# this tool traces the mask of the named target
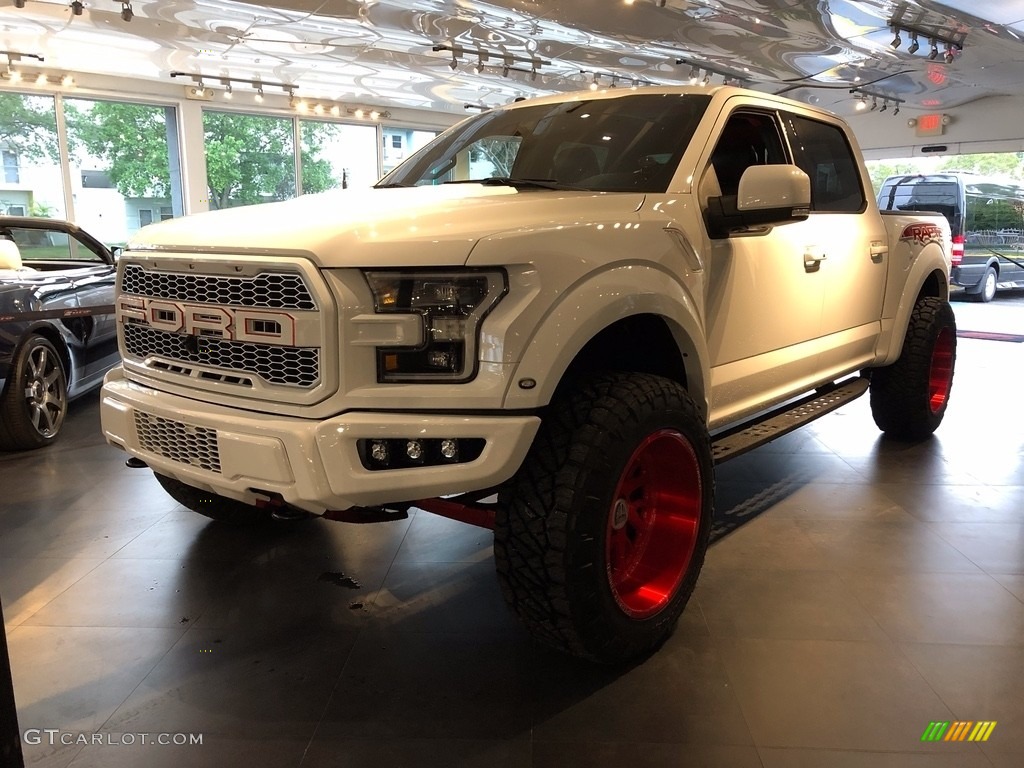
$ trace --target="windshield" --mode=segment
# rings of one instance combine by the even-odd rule
[[[711,99],[704,95],[630,93],[621,97],[508,107],[484,113],[453,127],[382,179],[378,186],[413,186],[477,182],[541,189],[557,188],[606,191],[665,192],[698,122]]]

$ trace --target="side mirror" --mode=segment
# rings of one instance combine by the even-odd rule
[[[731,232],[757,227],[778,225],[806,219],[809,215],[811,199],[809,177],[797,165],[753,165],[745,170],[740,180],[737,195],[709,198],[708,219],[709,229],[713,237],[725,237]]]
[[[115,262],[120,258],[123,252],[123,247],[117,246],[110,249]]]

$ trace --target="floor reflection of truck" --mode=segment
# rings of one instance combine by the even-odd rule
[[[877,198],[880,210],[913,211],[933,211],[943,213],[950,225],[953,238],[953,266],[951,270],[951,284],[962,286],[967,294],[985,302],[992,301],[998,289],[1024,287],[1024,184],[1008,180],[997,180],[971,173],[951,172],[925,175],[896,175],[886,179]]]

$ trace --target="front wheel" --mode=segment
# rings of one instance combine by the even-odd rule
[[[917,440],[932,434],[942,421],[949,401],[956,357],[956,327],[954,313],[948,302],[938,298],[926,297],[918,300],[913,310],[899,359],[892,365],[874,370],[871,377],[870,402],[873,417],[878,427],[889,436],[899,439]]]
[[[686,390],[670,380],[644,374],[607,374],[592,380],[555,401],[520,471],[500,499],[495,528],[495,561],[505,600],[537,639],[564,652],[601,663],[622,663],[653,651],[670,635],[692,592],[704,560],[712,520],[713,476],[710,444],[706,428]]]
[[[50,341],[39,335],[30,335],[21,346],[11,367],[11,375],[0,403],[0,449],[9,450],[37,449],[48,445],[56,440],[65,419],[68,403],[66,374],[59,353]]]

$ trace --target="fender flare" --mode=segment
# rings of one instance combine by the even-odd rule
[[[889,365],[895,362],[900,356],[913,309],[921,295],[929,279],[936,277],[938,281],[938,297],[948,301],[949,295],[949,279],[948,266],[944,252],[939,244],[930,244],[922,249],[907,272],[899,302],[897,306],[888,340],[888,349],[883,348],[884,355],[880,355],[879,366]]]
[[[515,409],[533,409],[549,404],[559,383],[573,361],[586,344],[604,329],[627,317],[645,314],[658,316],[666,322],[684,359],[690,393],[705,417],[708,411],[709,363],[697,302],[687,289],[670,274],[648,263],[621,263],[600,272],[591,274],[562,294],[538,325],[511,377],[504,407]],[[534,388],[524,389],[516,384],[524,379],[533,379],[537,384]]]

